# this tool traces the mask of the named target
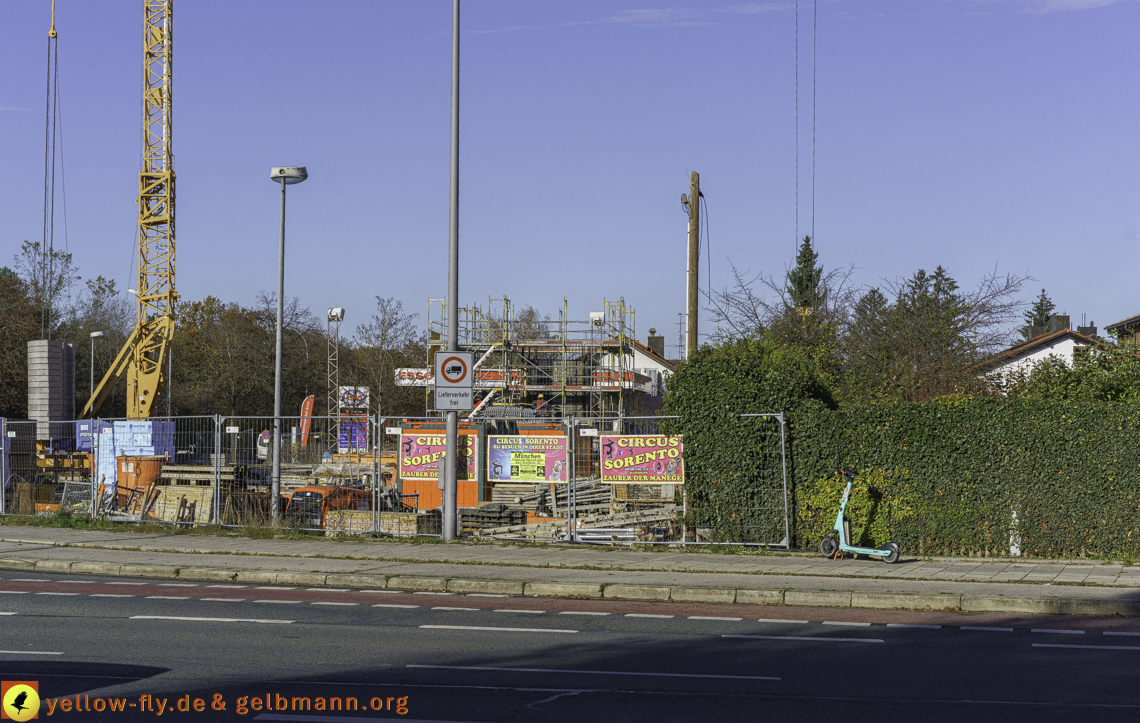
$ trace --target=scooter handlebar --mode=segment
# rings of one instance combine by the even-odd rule
[[[849,469],[844,469],[837,473],[838,474],[845,476],[853,480],[857,474],[855,470]]]

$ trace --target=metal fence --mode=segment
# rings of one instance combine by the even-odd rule
[[[442,497],[439,479],[446,422],[441,417],[381,418],[376,416],[283,418],[279,447],[274,444],[273,417],[199,416],[142,420],[106,419],[59,422],[2,421],[4,446],[0,459],[0,514],[23,515],[70,513],[127,522],[296,530],[322,534],[439,535]],[[788,545],[788,509],[783,416],[747,414],[750,432],[739,439],[749,450],[745,498],[740,501],[740,521],[729,536],[686,521],[704,518],[702,497],[689,495],[679,452],[675,463],[663,458],[658,467],[672,475],[619,482],[603,473],[603,466],[622,454],[620,436],[667,440],[672,417],[624,417],[599,420],[518,416],[460,420],[457,497],[460,534],[503,539],[608,543]],[[273,523],[274,457],[279,459],[277,522]]]

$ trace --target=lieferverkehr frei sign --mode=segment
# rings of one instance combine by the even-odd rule
[[[440,411],[471,411],[473,407],[473,382],[475,374],[473,368],[473,354],[469,352],[438,352],[435,356],[435,410]]]
[[[632,484],[684,484],[683,444],[681,436],[633,435],[601,435],[599,443],[601,458],[601,479],[603,483]]]

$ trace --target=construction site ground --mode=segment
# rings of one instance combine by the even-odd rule
[[[1088,560],[920,558],[905,553],[895,566],[868,559],[829,560],[809,553],[712,552],[663,548],[647,551],[622,547],[482,542],[451,543],[346,539],[253,539],[242,536],[82,530],[18,525],[10,521],[0,527],[0,569],[39,572],[397,590],[424,590],[550,597],[882,609],[947,610],[984,613],[1140,616],[1140,566]]]

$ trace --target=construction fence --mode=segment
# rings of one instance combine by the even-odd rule
[[[439,535],[442,525],[441,469],[446,457],[445,421],[442,417],[392,418],[373,416],[284,418],[276,434],[272,417],[201,416],[140,420],[106,419],[54,422],[0,421],[4,446],[0,459],[0,515],[72,515],[171,525],[290,529],[328,535]],[[685,446],[700,443],[671,433],[673,418],[662,416],[578,419],[537,417],[460,419],[456,461],[459,534],[513,540],[678,544],[744,544],[789,547],[785,425],[783,415],[750,415],[755,431],[738,442],[749,447],[746,492],[734,505],[732,532],[726,539],[723,524],[704,524],[713,509],[686,488]]]

